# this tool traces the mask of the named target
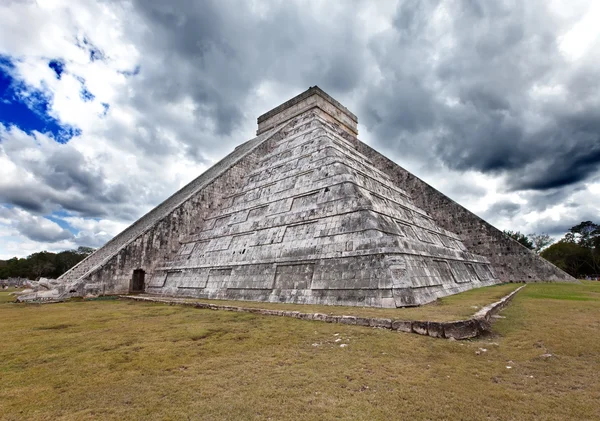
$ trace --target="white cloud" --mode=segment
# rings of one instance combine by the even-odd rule
[[[589,4],[583,4],[583,8],[587,9],[582,18],[578,19],[575,23],[565,34],[560,37],[560,48],[570,60],[575,60],[579,59],[585,54],[589,52],[593,52],[594,44],[597,46],[600,42],[600,27],[597,25],[600,20],[600,4],[597,2],[592,2]]]
[[[0,248],[0,259],[20,256],[44,249],[53,248],[62,250],[66,246],[73,244],[74,235],[68,230],[60,226],[55,222],[43,217],[39,216],[18,208],[14,208],[0,207],[0,242],[2,245]]]

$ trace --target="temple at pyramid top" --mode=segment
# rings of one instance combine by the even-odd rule
[[[304,92],[262,115],[257,118],[258,125],[257,136],[313,108],[317,108],[323,111],[327,119],[330,119],[341,125],[349,132],[357,136],[358,134],[358,120],[356,116],[345,107],[322,90],[317,86],[313,86]]]
[[[420,305],[457,292],[505,281],[574,280],[565,273],[359,140],[356,116],[316,86],[259,117],[257,137],[242,143],[227,156],[174,194],[61,277],[62,284],[54,290],[19,297],[23,300],[55,299],[92,294],[117,294],[133,292],[185,297],[381,307],[396,307]]]

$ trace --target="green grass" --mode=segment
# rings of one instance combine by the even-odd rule
[[[5,289],[7,290],[1,289],[0,290],[0,304],[6,302],[14,302],[16,298],[15,296],[10,295],[12,292],[21,291],[24,289],[22,288],[18,289],[10,287],[11,288]]]
[[[279,310],[298,311],[308,313],[320,313],[332,315],[350,315],[364,317],[374,317],[406,320],[449,321],[467,319],[484,306],[497,301],[522,285],[520,284],[502,284],[472,290],[439,299],[433,303],[418,307],[390,309],[348,306],[337,306],[290,304],[243,301],[194,299],[186,299],[186,301],[202,302],[222,305]]]
[[[242,313],[194,309],[187,307],[124,301],[80,301],[42,305],[25,305],[6,302],[0,293],[0,402],[0,418],[6,420],[166,419],[291,420],[353,419],[364,420],[410,419],[566,420],[600,420],[600,283],[586,282],[579,284],[531,284],[520,292],[494,325],[495,335],[472,341],[450,341],[385,330]]]

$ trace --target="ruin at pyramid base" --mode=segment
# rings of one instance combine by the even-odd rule
[[[382,307],[399,307],[425,304],[438,298],[470,289],[508,281],[574,281],[572,277],[522,246],[486,222],[358,140],[357,117],[316,86],[259,117],[257,137],[240,145],[228,156],[172,196],[61,277],[62,285],[51,292],[30,294],[22,300],[59,299],[76,296],[145,292],[155,295],[294,303]]]

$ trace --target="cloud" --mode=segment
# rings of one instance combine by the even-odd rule
[[[521,207],[520,204],[508,201],[500,201],[491,205],[486,212],[485,215],[486,218],[491,217],[505,217],[509,218],[513,216],[518,213]]]
[[[74,240],[77,246],[100,247],[116,235],[127,227],[127,224],[106,219],[97,219],[77,217],[65,217],[62,219],[78,232]]]
[[[517,4],[510,2],[407,2],[399,3],[392,29],[370,45],[380,63],[383,77],[367,94],[362,106],[366,126],[374,133],[378,143],[394,143],[395,150],[425,159],[434,156],[449,168],[459,171],[473,170],[488,174],[505,175],[507,187],[512,190],[544,190],[563,187],[588,179],[598,172],[600,161],[600,132],[598,111],[600,88],[589,80],[581,86],[592,68],[598,71],[600,60],[596,57],[574,63],[565,58],[559,46],[559,39],[567,24],[556,17],[546,3],[536,2]]]
[[[8,209],[10,208],[0,207],[0,223],[14,228],[22,235],[31,240],[39,242],[53,243],[63,240],[72,239],[74,236],[70,231],[61,227],[56,223],[48,219],[31,214],[23,210],[16,208]]]
[[[49,221],[73,234],[71,239],[45,223],[43,233],[10,223],[4,225],[4,253],[35,251],[34,247],[98,246],[254,135],[257,117],[314,84],[321,87],[358,115],[362,139],[471,210],[502,228],[525,232],[566,229],[565,224],[581,218],[593,219],[600,208],[598,185],[600,154],[600,86],[595,82],[600,69],[600,39],[594,17],[600,10],[583,1],[568,6],[536,0],[527,3],[446,0],[368,2],[218,1],[109,0],[97,2],[5,2],[0,5],[0,51],[6,96],[0,106],[0,115],[9,116],[5,110],[31,114],[30,124],[7,117],[0,120],[0,204]]]
[[[100,219],[70,216],[64,213],[55,213],[46,217],[42,217],[17,207],[0,206],[0,259],[7,259],[16,256],[25,256],[37,251],[45,250],[55,252],[71,249],[75,249],[80,246],[93,247],[100,247],[117,234],[127,227],[127,223],[117,222],[107,219]]]
[[[2,176],[0,180],[0,201],[17,205],[31,211],[43,213],[59,209],[76,212],[91,216],[101,216],[110,213],[117,217],[121,213],[128,218],[126,206],[121,207],[119,212],[110,206],[114,204],[123,205],[132,194],[123,183],[112,184],[101,165],[93,162],[70,144],[62,145],[47,136],[37,133],[31,136],[14,127],[9,130],[0,124],[0,163]]]

